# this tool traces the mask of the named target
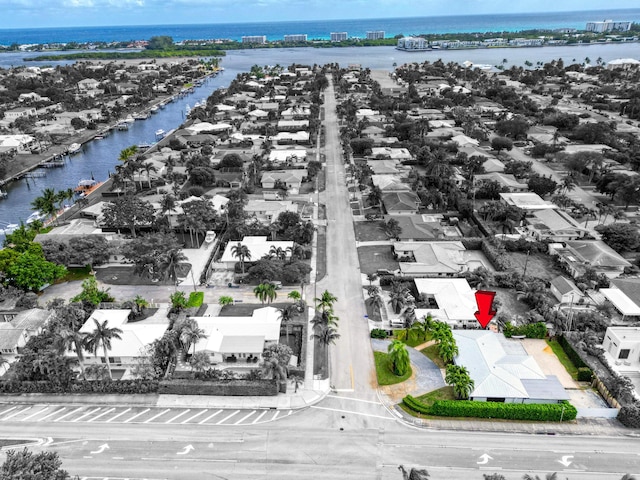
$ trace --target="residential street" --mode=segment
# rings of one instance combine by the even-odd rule
[[[317,297],[326,289],[339,299],[334,308],[336,315],[340,318],[339,327],[340,339],[330,349],[331,384],[339,391],[354,391],[364,398],[374,399],[376,386],[375,373],[364,304],[360,276],[359,264],[348,194],[345,181],[345,171],[340,144],[334,87],[329,76],[329,86],[325,91],[325,120],[326,188],[319,200],[326,205],[327,219],[327,275],[317,286]]]

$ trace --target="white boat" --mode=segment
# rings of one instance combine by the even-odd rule
[[[206,234],[205,240],[203,241],[207,244],[210,244],[215,240],[216,236],[216,235],[215,231],[207,231]]]
[[[122,122],[118,124],[116,128],[120,131],[124,131],[128,130],[129,126],[129,124],[125,122]]]
[[[133,115],[134,120],[146,120],[148,117],[149,119],[149,114],[145,112],[141,112]]]
[[[73,155],[79,153],[80,153],[81,149],[82,149],[82,145],[77,143],[72,143],[68,148],[68,154]]]
[[[161,139],[165,137],[166,133],[163,129],[158,129],[157,131],[156,129],[155,135],[156,139]]]
[[[36,221],[44,221],[47,217],[47,215],[42,213],[39,211],[34,211],[27,219],[25,223],[30,224]]]
[[[19,226],[18,224],[7,224],[7,225],[4,229],[0,229],[0,233],[7,235],[11,234],[20,227]]]
[[[154,105],[150,109],[150,113],[154,114],[158,112],[159,111],[159,107]]]
[[[125,119],[124,122],[127,123],[135,123],[135,120],[133,116],[132,115],[128,115]]]
[[[152,145],[148,143],[139,143],[141,144],[137,144],[138,149],[141,150],[146,150],[152,147]]]
[[[191,108],[189,104],[186,104],[185,110],[187,114],[191,111]]]
[[[3,199],[7,197],[8,195],[8,193],[2,190],[0,190],[0,199]]]

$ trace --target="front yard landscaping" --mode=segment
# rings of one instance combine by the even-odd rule
[[[438,368],[442,369],[446,369],[446,364],[442,359],[439,354],[439,347],[436,343],[421,350],[421,353],[430,359]]]
[[[377,378],[378,383],[380,386],[391,385],[403,382],[412,376],[412,370],[410,367],[406,374],[402,376],[396,376],[391,369],[388,359],[389,355],[385,353],[376,351],[374,354]]]
[[[381,221],[367,221],[354,222],[355,237],[357,241],[361,242],[370,241],[381,241],[388,240],[387,236],[381,229],[383,222]]]
[[[560,344],[555,340],[546,340],[546,342],[552,350],[560,362],[575,381],[578,377],[578,369],[569,358],[565,352]]]
[[[394,271],[399,268],[398,262],[394,259],[389,245],[381,245],[377,246],[368,246],[357,248],[361,272],[367,274],[374,273],[379,269],[384,269]]]

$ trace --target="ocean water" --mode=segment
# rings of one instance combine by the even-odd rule
[[[282,39],[285,34],[307,34],[309,39],[328,39],[331,32],[347,32],[349,36],[364,37],[367,31],[383,30],[388,37],[400,34],[407,35],[427,33],[485,32],[516,31],[539,29],[573,28],[584,29],[587,22],[609,19],[640,22],[640,8],[590,11],[493,15],[452,16],[371,19],[301,21],[293,22],[241,23],[189,25],[154,25],[18,29],[0,29],[0,45],[19,44],[33,44],[103,41],[125,41],[145,39],[159,35],[170,35],[177,41],[188,39],[207,39],[220,38],[238,40],[245,35],[266,35],[269,40]]]

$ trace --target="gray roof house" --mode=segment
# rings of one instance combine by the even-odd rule
[[[453,333],[460,352],[455,359],[456,364],[466,367],[475,384],[469,400],[507,403],[528,403],[549,404],[569,400],[568,395],[556,376],[548,376],[543,373],[533,357],[528,355],[521,343],[515,340],[507,339],[500,333],[484,330],[454,330]]]

